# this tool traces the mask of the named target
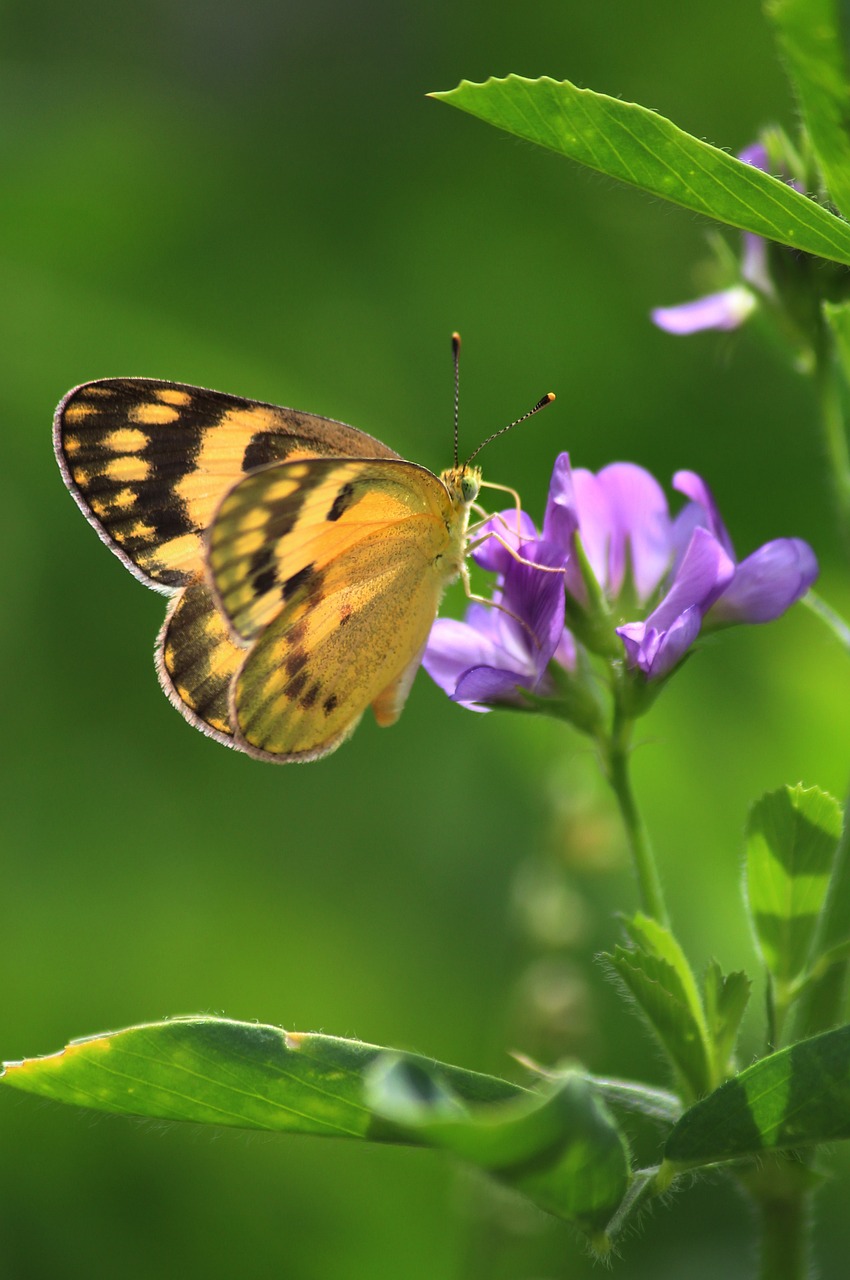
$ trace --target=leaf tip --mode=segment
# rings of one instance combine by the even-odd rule
[[[8,1077],[10,1082],[15,1078],[58,1069],[65,1065],[69,1058],[84,1050],[88,1053],[93,1050],[108,1051],[111,1047],[109,1037],[101,1035],[74,1040],[60,1050],[51,1054],[0,1063],[0,1078]]]

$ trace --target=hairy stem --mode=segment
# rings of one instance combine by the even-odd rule
[[[809,1168],[791,1153],[777,1153],[768,1157],[756,1168],[739,1175],[757,1210],[760,1230],[760,1257],[759,1280],[805,1280],[812,1277],[809,1248],[811,1220],[812,1176]]]
[[[638,884],[642,908],[645,913],[664,925],[670,924],[657,866],[647,830],[640,815],[632,789],[629,769],[631,721],[617,711],[613,730],[606,744],[607,777],[616,797],[629,843]]]

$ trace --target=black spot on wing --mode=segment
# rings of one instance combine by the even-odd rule
[[[334,522],[338,520],[351,505],[354,499],[355,491],[353,483],[348,482],[338,492],[326,516],[326,520]]]
[[[293,699],[297,698],[302,692],[307,684],[309,678],[307,673],[303,671],[293,677],[286,688],[286,692],[287,696]]]
[[[289,628],[286,634],[287,641],[293,650],[298,649],[302,644],[307,631],[307,623],[306,618],[301,618]]]
[[[284,663],[285,670],[291,676],[296,675],[307,662],[309,656],[307,652],[299,648],[288,653]]]
[[[284,461],[292,451],[297,442],[292,437],[264,430],[254,433],[244,451],[242,462],[242,470],[246,473],[279,461]]]
[[[273,552],[270,546],[264,546],[254,553],[250,562],[250,571],[251,585],[254,592],[258,596],[266,594],[274,589],[278,581]]]
[[[314,564],[308,564],[293,574],[283,582],[281,592],[283,601],[288,601],[301,587],[309,585],[311,592],[319,591],[323,576],[320,572],[317,572]]]
[[[330,715],[336,708],[339,702],[335,694],[330,694],[323,704],[323,709],[326,715]]]
[[[321,691],[321,685],[317,682],[312,685],[304,694],[300,701],[300,705],[303,710],[310,710],[315,704]]]

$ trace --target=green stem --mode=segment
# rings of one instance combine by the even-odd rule
[[[611,735],[606,744],[607,777],[617,799],[628,840],[638,883],[643,911],[661,924],[670,925],[657,866],[648,833],[640,815],[632,790],[629,770],[631,721],[618,710]]]
[[[820,403],[823,440],[834,488],[839,527],[846,549],[850,550],[850,453],[848,449],[847,431],[843,399],[843,380],[832,342],[823,341],[816,355],[815,377]]]
[[[848,652],[850,652],[850,625],[818,595],[814,591],[810,590],[802,597],[801,602],[823,622]]]
[[[760,1274],[761,1280],[800,1280],[807,1274],[806,1257],[807,1214],[805,1205],[801,1201],[791,1202],[786,1199],[766,1201],[759,1205],[762,1229],[762,1250]]]
[[[761,1233],[759,1280],[801,1280],[812,1275],[809,1266],[809,1241],[811,1221],[812,1180],[809,1168],[793,1156],[779,1153],[766,1157],[758,1168],[739,1175],[757,1209]]]

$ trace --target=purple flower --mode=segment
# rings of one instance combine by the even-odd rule
[[[810,546],[800,538],[782,538],[767,543],[735,566],[733,577],[709,609],[706,621],[712,627],[740,622],[761,623],[777,619],[808,590],[818,576],[817,560]],[[733,546],[708,485],[693,472],[679,471],[674,477],[672,486],[691,500],[677,518],[675,533],[681,543],[688,526],[707,529],[735,562]]]
[[[666,676],[683,658],[703,628],[774,620],[804,594],[819,572],[814,554],[803,540],[785,538],[770,542],[739,563],[709,487],[694,472],[678,471],[672,485],[689,500],[673,519],[662,489],[647,471],[631,463],[614,463],[595,473],[573,468],[565,452],[556,458],[540,537],[527,514],[508,511],[492,517],[482,529],[472,554],[480,566],[497,574],[493,608],[473,602],[464,621],[437,619],[422,663],[435,681],[456,701],[480,711],[493,704],[524,705],[523,690],[544,698],[557,696],[569,717],[590,725],[594,717],[589,698],[570,698],[564,690],[587,678],[583,650],[609,660],[623,657],[628,668],[650,681]]]
[[[774,289],[768,272],[766,243],[763,238],[752,233],[744,233],[740,270],[741,281],[728,288],[679,305],[654,308],[649,315],[658,328],[675,335],[687,335],[709,329],[725,331],[737,328],[746,321],[758,305],[760,295],[769,298],[773,297]],[[737,158],[765,172],[769,169],[767,151],[761,143],[755,143],[742,150]],[[791,185],[801,191],[800,183],[792,180]]]
[[[495,537],[487,535],[472,555],[482,567],[498,573],[492,607],[472,602],[463,621],[439,618],[434,622],[422,664],[439,686],[454,700],[476,710],[485,710],[487,702],[521,705],[523,688],[544,695],[552,691],[546,668],[553,659],[568,668],[575,663],[575,645],[564,626],[565,598],[562,572],[548,573],[516,559]],[[516,513],[513,509],[491,519],[481,535],[499,534],[524,560],[561,570],[566,554],[554,544],[538,539],[531,520],[522,512],[519,536],[516,531]]]

